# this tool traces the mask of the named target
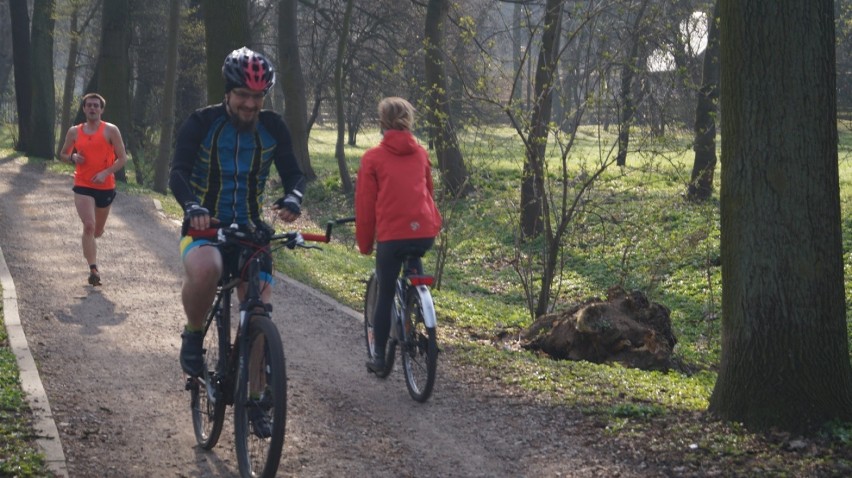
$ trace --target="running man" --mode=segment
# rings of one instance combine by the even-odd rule
[[[82,241],[83,255],[89,266],[88,283],[93,286],[101,286],[101,279],[97,264],[97,241],[103,234],[112,203],[116,195],[114,173],[124,167],[126,160],[126,150],[119,130],[116,126],[101,119],[105,106],[105,99],[97,93],[89,93],[82,97],[82,107],[86,117],[85,123],[71,127],[68,131],[59,157],[63,161],[75,165],[74,184],[73,188],[76,210],[83,224]]]

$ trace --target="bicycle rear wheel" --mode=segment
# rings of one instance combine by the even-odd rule
[[[220,359],[220,339],[218,331],[217,322],[212,321],[205,335],[203,345],[205,352],[205,371],[202,376],[190,379],[189,385],[191,393],[191,406],[193,427],[196,440],[200,447],[208,450],[213,448],[218,441],[223,427],[226,404],[221,392],[220,378],[217,374],[217,365]]]
[[[277,328],[266,315],[254,315],[250,317],[249,334],[249,344],[246,350],[241,351],[241,358],[237,396],[235,401],[234,412],[236,451],[241,477],[274,477],[278,468],[284,441],[287,406],[285,360],[282,342]]]
[[[419,295],[416,290],[410,288],[407,299],[404,320],[405,338],[400,341],[402,361],[405,379],[410,396],[418,402],[424,402],[430,397],[435,381],[438,349],[436,335],[436,328],[427,328],[423,316],[423,309]]]
[[[373,360],[375,353],[375,346],[373,328],[373,323],[374,313],[378,296],[377,288],[378,284],[375,273],[372,273],[367,282],[365,294],[364,317],[364,325],[365,339],[368,359]],[[393,366],[395,351],[395,340],[389,339],[386,344],[385,357],[386,366],[384,371],[376,374],[377,377],[384,378],[390,374]]]

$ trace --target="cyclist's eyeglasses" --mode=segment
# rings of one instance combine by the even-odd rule
[[[255,100],[257,102],[263,101],[265,94],[260,92],[255,93],[242,90],[235,90],[237,89],[231,91],[239,100],[244,101],[251,99]]]
[[[93,108],[99,109],[101,107],[100,103],[96,102],[94,103],[88,103],[84,105],[84,109]]]

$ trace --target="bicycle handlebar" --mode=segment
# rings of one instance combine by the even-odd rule
[[[338,225],[353,222],[355,221],[355,216],[343,218],[328,221],[326,228],[325,241],[326,243],[330,241],[332,233],[333,226],[337,224]]]
[[[290,247],[300,247],[311,248],[317,246],[306,246],[303,241],[329,243],[332,235],[333,226],[353,222],[355,221],[355,216],[331,220],[327,222],[325,234],[303,233],[296,231],[274,234],[269,238],[270,242],[277,241],[285,242]],[[202,230],[191,229],[186,233],[193,238],[215,238],[222,243],[227,242],[228,237],[239,240],[250,240],[252,237],[250,233],[238,229],[233,227],[219,227]]]
[[[237,241],[258,241],[252,233],[240,230],[235,227],[217,227],[203,230],[191,229],[186,232],[188,236],[199,239],[203,238],[212,239],[221,244]],[[274,234],[268,237],[268,243],[281,242],[289,248],[299,247],[306,248],[318,248],[315,246],[306,245],[305,241],[316,242],[328,242],[326,236],[319,234],[301,233],[300,230]]]

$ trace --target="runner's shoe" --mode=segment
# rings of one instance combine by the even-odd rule
[[[181,335],[182,339],[182,344],[180,352],[180,363],[184,373],[192,377],[196,377],[201,376],[204,370],[203,341],[203,334],[201,331],[191,332],[185,330]]]
[[[98,286],[102,285],[100,277],[98,272],[97,269],[93,268],[94,269],[90,269],[90,274],[88,278],[88,283],[93,286]]]

